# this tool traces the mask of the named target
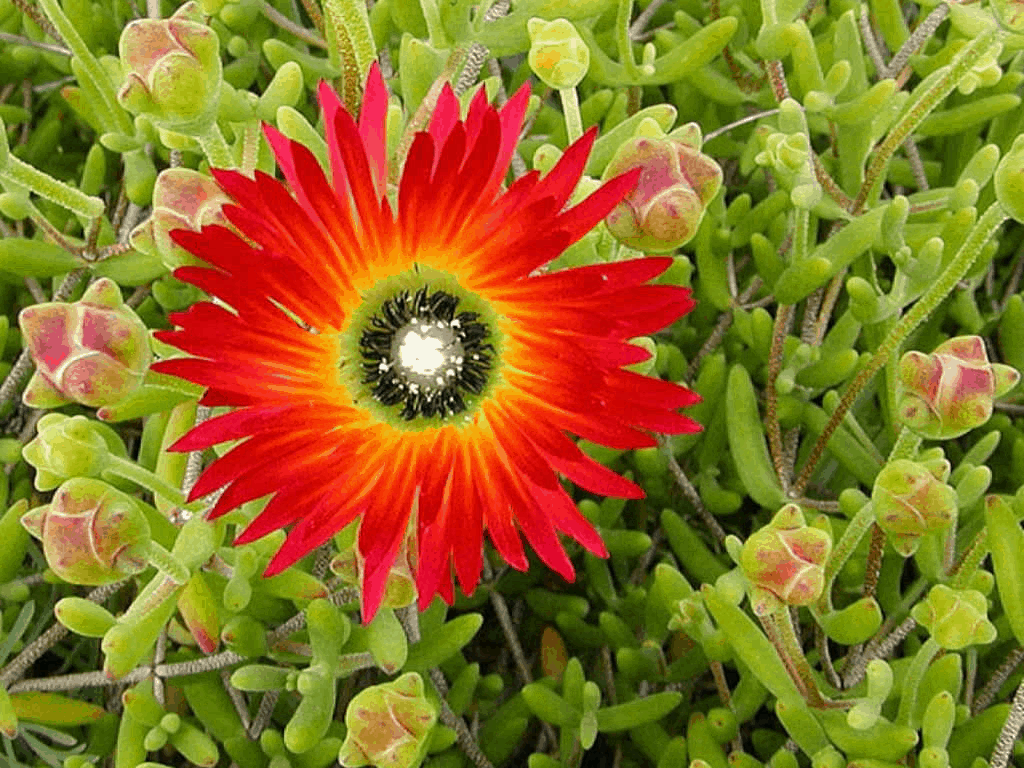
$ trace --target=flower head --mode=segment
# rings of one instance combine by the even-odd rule
[[[951,526],[957,513],[957,492],[946,483],[950,473],[950,464],[945,458],[922,463],[899,458],[887,464],[878,474],[872,493],[872,500],[878,526],[888,534],[895,550],[905,557],[911,556],[917,549],[923,536],[932,531],[943,530]]]
[[[654,446],[650,432],[695,432],[697,425],[676,411],[699,398],[682,386],[623,370],[649,354],[627,340],[663,328],[693,307],[688,289],[646,284],[670,265],[671,259],[643,259],[542,274],[540,269],[600,221],[635,183],[636,173],[614,178],[575,207],[563,208],[582,173],[595,131],[573,144],[545,178],[533,171],[501,191],[527,105],[528,87],[517,92],[500,111],[489,106],[481,89],[463,121],[452,89],[444,87],[427,131],[417,134],[405,160],[394,209],[386,193],[385,117],[388,95],[377,66],[372,67],[357,123],[326,84],[319,88],[330,156],[330,183],[309,150],[269,127],[264,128],[287,184],[258,172],[253,180],[235,172],[215,171],[214,177],[233,201],[223,211],[237,232],[216,225],[172,235],[177,243],[213,267],[181,267],[174,274],[222,300],[197,304],[172,319],[179,327],[158,337],[197,357],[162,361],[157,368],[208,387],[202,403],[235,409],[203,423],[174,445],[180,451],[247,438],[209,466],[190,494],[193,500],[227,485],[210,514],[220,515],[250,500],[274,495],[237,541],[242,544],[293,524],[287,539],[268,566],[267,576],[279,572],[355,520],[360,520],[357,544],[362,568],[364,620],[376,609],[411,518],[415,532],[415,575],[421,607],[438,594],[453,599],[452,566],[463,591],[471,593],[480,579],[484,529],[501,555],[518,570],[527,568],[522,533],[545,563],[570,580],[575,571],[557,535],[564,532],[597,555],[607,554],[600,537],[566,493],[556,472],[592,492],[638,499],[641,489],[585,456],[566,433],[620,449]]]
[[[832,541],[825,531],[807,525],[800,506],[790,503],[781,508],[768,525],[751,534],[743,546],[740,561],[741,569],[752,585],[751,600],[757,614],[765,615],[781,605],[795,606],[808,605],[819,598],[824,587],[824,567],[831,551]]]
[[[50,504],[30,510],[21,519],[23,526],[43,543],[44,554],[51,569],[64,580],[75,584],[102,585],[123,579],[148,567],[147,553],[150,540],[150,530],[147,520],[132,498],[100,480],[88,478],[72,478],[64,483],[55,493]]]
[[[199,231],[204,224],[226,224],[220,208],[229,199],[210,176],[185,168],[169,168],[162,171],[156,179],[152,200],[153,211],[151,216],[131,232],[130,241],[137,250],[158,254],[165,266],[172,270],[179,266],[200,264],[196,258],[172,242],[169,233],[175,229],[187,228]]]
[[[652,120],[641,128],[635,136],[621,145],[607,167],[603,177],[608,178],[633,168],[642,170],[636,185],[614,208],[605,220],[610,232],[623,243],[634,248],[657,253],[670,252],[690,241],[696,233],[707,207],[721,187],[723,174],[716,162],[700,151],[701,141],[699,128],[693,123],[670,135],[665,135]]]
[[[23,309],[18,318],[30,353],[37,368],[23,395],[24,404],[36,408],[52,408],[73,402],[92,407],[113,405],[136,390],[142,383],[152,357],[147,328],[130,307],[124,304],[119,287],[109,278],[101,278],[89,286],[79,301],[72,303],[54,302],[37,304]]]
[[[189,134],[199,134],[209,128],[216,116],[219,103],[222,72],[218,38],[215,32],[203,22],[202,11],[195,2],[187,2],[168,19],[138,19],[126,25],[119,42],[120,59],[125,71],[125,80],[118,93],[118,101],[130,112],[147,114],[154,124],[166,129]]]
[[[929,355],[915,351],[908,352],[900,360],[896,392],[898,413],[901,420],[919,435],[931,439],[951,439],[962,435],[987,421],[993,412],[993,400],[1009,392],[1019,381],[1020,373],[1010,366],[989,361],[983,339],[978,336],[963,336],[949,339],[941,344]]]

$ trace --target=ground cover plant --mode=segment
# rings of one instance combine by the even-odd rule
[[[1024,8],[1017,2],[622,0],[200,0],[0,0],[0,741],[0,766],[111,766],[623,768],[976,768],[1024,765],[1024,400],[1019,383],[1024,364]]]

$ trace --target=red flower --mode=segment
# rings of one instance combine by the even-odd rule
[[[451,565],[464,592],[472,592],[481,577],[483,530],[513,568],[527,568],[521,532],[545,563],[569,580],[575,572],[556,534],[566,533],[596,555],[607,554],[600,537],[560,485],[558,473],[595,494],[642,498],[640,488],[584,455],[566,432],[621,450],[656,445],[649,432],[680,433],[700,428],[675,410],[699,400],[685,387],[622,370],[649,355],[627,340],[657,331],[693,308],[688,289],[645,284],[670,266],[669,258],[649,258],[537,275],[537,271],[605,217],[637,180],[635,171],[613,179],[575,207],[562,210],[581,175],[596,133],[589,130],[543,179],[534,171],[502,190],[529,96],[525,85],[499,111],[489,105],[481,88],[462,121],[457,100],[446,85],[426,132],[417,134],[405,161],[394,212],[386,192],[385,116],[388,94],[376,64],[369,74],[358,124],[327,85],[320,87],[330,159],[330,184],[310,151],[268,126],[264,128],[287,184],[258,172],[254,181],[237,172],[214,171],[215,179],[236,204],[224,206],[225,216],[249,242],[221,225],[173,233],[176,242],[215,268],[181,267],[174,275],[207,291],[232,308],[204,301],[171,318],[181,328],[158,337],[197,357],[162,361],[156,368],[208,387],[203,404],[235,408],[196,427],[173,447],[181,452],[246,438],[207,469],[191,493],[191,500],[228,486],[211,510],[214,517],[268,493],[274,496],[235,543],[249,542],[283,526],[294,525],[266,572],[278,573],[357,518],[363,571],[363,618],[373,616],[411,515],[417,529],[416,578],[421,608],[436,594],[453,600]]]

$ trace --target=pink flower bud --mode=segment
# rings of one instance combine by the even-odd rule
[[[153,211],[151,216],[130,234],[130,243],[138,250],[148,253],[157,253],[166,267],[171,271],[181,266],[207,266],[204,262],[186,251],[171,240],[169,233],[176,229],[200,230],[203,226],[213,224],[230,226],[222,211],[222,206],[231,200],[211,177],[187,168],[169,168],[162,171],[157,178],[153,192]]]
[[[1020,374],[1010,366],[989,362],[984,342],[980,336],[963,336],[950,339],[940,345],[929,355],[914,351],[906,353],[900,361],[896,391],[898,414],[903,423],[923,437],[931,439],[948,439],[957,437],[985,423],[992,414],[993,399],[1008,393],[1019,382]]]
[[[943,530],[951,525],[957,513],[957,499],[955,490],[945,483],[950,473],[950,465],[944,458],[925,464],[902,459],[888,463],[877,476],[872,494],[872,502],[878,526],[888,534],[895,551],[908,558],[916,551],[921,537],[932,531]]]
[[[407,673],[392,682],[369,687],[359,692],[351,701],[345,715],[347,734],[339,755],[339,762],[347,768],[370,765],[380,768],[410,768],[419,765],[426,747],[427,738],[436,721],[436,711],[426,697],[422,678],[416,673]]]
[[[830,554],[832,543],[828,534],[820,529],[807,526],[802,512],[797,504],[788,504],[781,508],[769,524],[755,532],[744,543],[740,559],[741,569],[752,585],[751,601],[755,611],[760,615],[770,613],[781,604],[792,606],[808,605],[818,599],[824,587],[824,566]]]
[[[19,315],[19,322],[37,371],[30,381],[23,396],[25,405],[37,408],[55,408],[73,401],[91,407],[110,406],[139,388],[152,359],[147,328],[134,312],[123,303],[119,287],[111,279],[101,278],[92,284],[79,301],[74,303],[44,303],[25,308]]]
[[[48,565],[61,578],[70,583],[86,585],[101,585],[114,582],[144,570],[149,565],[146,555],[150,542],[150,527],[144,515],[132,498],[100,480],[88,478],[74,478],[67,481],[56,491],[50,504],[30,510],[21,519],[22,525],[35,537],[41,540]]]
[[[196,2],[188,2],[168,19],[139,19],[127,24],[121,36],[118,50],[127,77],[118,94],[118,101],[132,113],[146,113],[157,126],[182,133],[196,135],[205,132],[216,117],[219,101],[222,73],[218,38],[212,29],[202,23],[202,14]]]
[[[658,253],[672,251],[690,240],[695,234],[707,206],[717,193],[722,183],[722,171],[715,161],[700,152],[699,145],[667,136],[652,136],[640,135],[626,141],[618,150],[604,173],[605,180],[639,166],[643,170],[634,189],[604,218],[609,231],[625,245],[644,251]]]

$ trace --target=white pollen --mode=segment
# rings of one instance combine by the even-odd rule
[[[402,339],[397,354],[399,364],[406,370],[418,375],[429,376],[445,365],[446,359],[443,340],[426,334],[430,326],[421,326],[423,334],[411,329]]]

